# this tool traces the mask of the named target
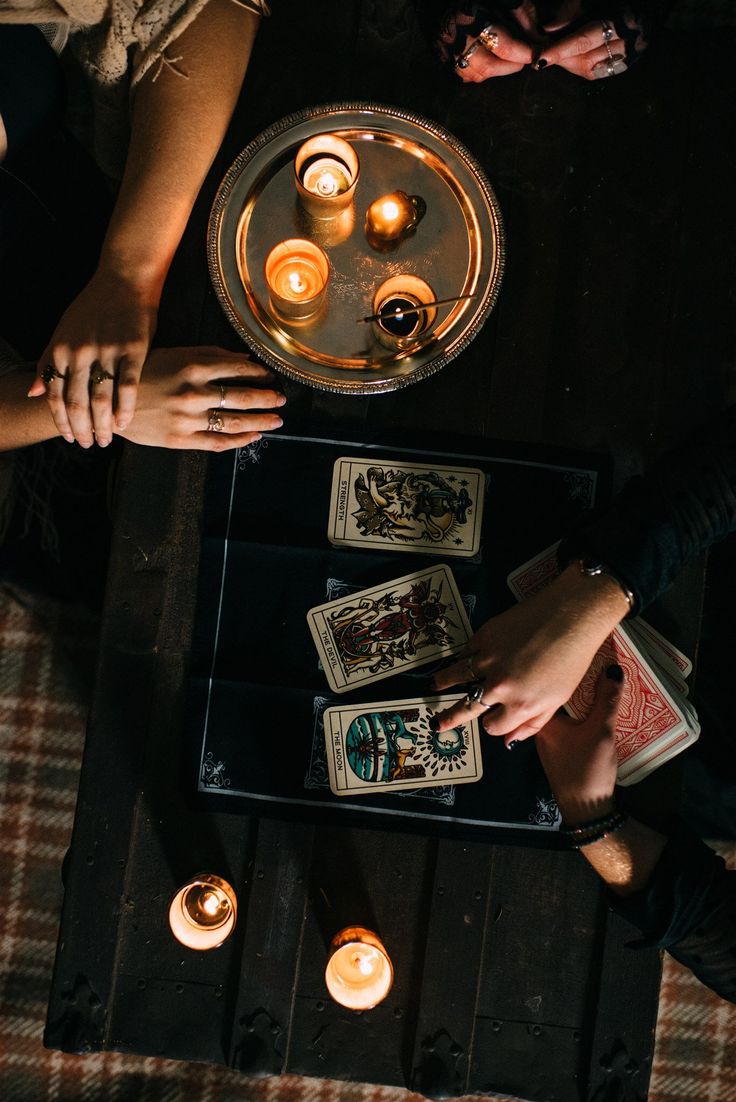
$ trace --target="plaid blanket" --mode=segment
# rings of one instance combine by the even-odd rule
[[[419,1095],[404,1090],[290,1076],[253,1080],[222,1068],[108,1053],[77,1057],[44,1050],[41,1040],[62,896],[60,867],[70,837],[84,733],[85,716],[95,658],[96,621],[87,611],[0,586],[0,878],[4,894],[0,926],[0,1097],[5,1102],[283,1102],[421,1102]],[[723,1003],[668,957],[665,966],[649,1102],[736,1102],[736,1007]],[[492,1102],[515,1102],[507,1096],[493,1096]]]

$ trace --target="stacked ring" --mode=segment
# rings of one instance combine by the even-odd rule
[[[476,39],[467,50],[466,50],[456,58],[455,64],[458,69],[465,69],[468,67],[470,59],[475,51],[482,46],[480,39]]]
[[[478,38],[484,48],[493,53],[497,50],[499,43],[499,36],[492,26],[488,25],[480,31]]]

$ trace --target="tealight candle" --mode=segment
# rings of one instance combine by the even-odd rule
[[[428,283],[419,277],[406,273],[389,278],[379,286],[373,297],[373,312],[381,316],[372,323],[374,333],[379,342],[391,350],[404,350],[415,345],[428,333],[437,315],[436,307],[428,305],[426,309],[407,311],[411,308],[434,302],[437,297]]]
[[[365,231],[368,242],[373,248],[380,249],[388,245],[393,245],[414,230],[426,213],[426,202],[419,196],[410,196],[402,191],[396,191],[376,199],[367,209],[365,223]]]
[[[316,314],[322,305],[329,276],[329,262],[325,253],[319,246],[308,240],[295,238],[283,241],[274,247],[265,260],[265,276],[273,308],[284,318],[293,321],[305,320]]]
[[[331,997],[341,1005],[353,1010],[364,1010],[373,1008],[387,996],[393,984],[393,967],[387,952],[376,934],[362,927],[346,927],[333,938],[325,974],[325,981]]]
[[[237,910],[237,900],[232,887],[224,880],[216,875],[204,873],[196,876],[180,888],[172,900],[169,910],[169,925],[176,939],[187,947],[198,950],[207,950],[218,947],[229,937],[235,925]]]
[[[359,172],[359,161],[354,149],[348,142],[334,135],[324,134],[309,139],[299,148],[294,161],[296,187],[301,202],[307,212],[317,219],[333,218],[352,203]]]

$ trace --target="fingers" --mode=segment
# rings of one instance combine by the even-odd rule
[[[53,419],[59,433],[67,442],[74,443],[74,437],[67,413],[64,399],[69,356],[66,349],[46,349],[37,366],[37,376],[28,393],[29,397],[46,396]]]
[[[210,390],[212,394],[210,405],[219,406],[226,409],[238,410],[279,408],[286,403],[286,398],[281,392],[269,389],[263,390],[250,387],[236,387],[223,384],[215,385],[210,384]]]
[[[231,435],[246,433],[259,433],[280,428],[283,424],[282,418],[276,414],[266,413],[243,413],[235,412],[224,409],[216,409],[215,412],[223,425],[221,432]]]
[[[485,46],[479,38],[469,40],[462,55],[456,59],[456,70],[464,82],[480,82],[494,76],[502,76],[517,72],[532,60],[532,51],[530,46],[515,39],[505,31],[494,27],[492,33],[496,41],[492,49]]]
[[[435,720],[437,724],[436,731],[441,732],[449,730],[461,724],[469,722],[473,719],[478,719],[488,710],[488,706],[482,701],[470,704],[465,700],[461,700],[445,711],[436,713]],[[493,709],[498,705],[492,705]]]
[[[443,690],[461,684],[477,680],[477,676],[473,661],[473,654],[464,656],[450,665],[436,672],[431,679],[433,688],[437,690]]]
[[[617,717],[623,697],[624,687],[624,672],[618,664],[612,664],[605,669],[599,677],[592,710],[589,719],[596,726],[608,733],[615,731]]]
[[[602,23],[598,22],[589,24],[555,44],[545,48],[537,62],[542,61],[549,65],[559,64],[563,61],[588,53],[602,46],[605,52]]]
[[[202,386],[221,380],[247,379],[256,383],[275,383],[277,378],[272,371],[240,354],[214,347],[196,348],[197,361],[189,368],[189,376],[192,384]]]
[[[113,414],[112,407],[114,387],[114,379],[116,363],[115,355],[108,352],[101,355],[99,361],[92,366],[89,387],[89,396],[93,430],[96,441],[101,447],[105,447],[111,442],[113,434]]]
[[[215,433],[204,431],[181,437],[178,442],[170,442],[169,446],[181,449],[196,450],[205,450],[213,452],[223,452],[236,448],[245,447],[261,439],[261,434],[257,432],[227,433]]]
[[[66,377],[64,402],[71,429],[77,442],[84,448],[90,448],[94,441],[89,389],[89,375],[93,360],[91,350],[85,350],[72,355]]]
[[[135,411],[138,387],[146,353],[139,350],[124,355],[118,362],[115,422],[117,428],[122,431],[129,425]]]

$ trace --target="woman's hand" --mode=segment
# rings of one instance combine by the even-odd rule
[[[436,44],[442,60],[454,65],[459,76],[466,82],[481,82],[491,77],[508,75],[517,72],[532,61],[532,50],[530,45],[522,40],[529,21],[525,9],[531,6],[521,0],[514,13],[504,12],[497,19],[492,9],[480,4],[468,5],[465,10],[457,8],[446,15]],[[508,28],[508,23],[520,25],[518,38]]]
[[[133,419],[127,429],[118,434],[138,444],[178,449],[195,449],[219,452],[248,445],[259,439],[263,432],[279,428],[283,423],[279,415],[265,411],[281,407],[287,400],[279,390],[273,389],[274,377],[268,370],[240,355],[217,348],[154,349],[147,358],[140,383],[138,403]],[[222,427],[218,430],[208,429],[208,421],[218,419]]]
[[[608,814],[614,807],[613,799],[618,765],[615,739],[616,721],[623,691],[623,672],[619,665],[612,665],[600,675],[593,707],[589,716],[580,723],[562,715],[553,717],[538,734],[536,744],[539,757],[564,820],[571,824],[585,822]]]
[[[601,644],[629,610],[628,601],[617,582],[605,574],[593,577],[582,574],[578,563],[571,564],[548,587],[517,606],[487,621],[469,642],[461,657],[433,677],[433,689],[444,690],[476,680],[483,688],[482,698],[476,703],[460,702],[438,716],[441,732],[473,718],[481,718],[482,727],[491,735],[505,736],[506,746],[535,735],[573,694]]]
[[[556,65],[584,79],[595,80],[622,73],[637,59],[647,46],[640,21],[632,13],[628,12],[613,19],[602,19],[576,29],[543,50],[534,65],[537,70],[550,65]],[[545,28],[549,32],[560,31],[565,25],[559,23]]]
[[[46,395],[53,418],[59,432],[68,442],[76,440],[87,449],[96,441],[101,447],[109,444],[115,430],[124,431],[133,416],[141,371],[156,327],[160,286],[132,280],[110,269],[100,268],[63,315],[37,367],[37,376],[29,392],[30,397]],[[117,404],[113,410],[113,395]]]

